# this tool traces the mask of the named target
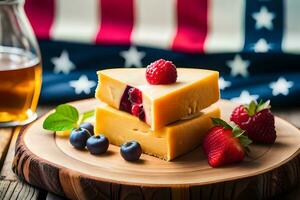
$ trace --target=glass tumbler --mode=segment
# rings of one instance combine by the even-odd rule
[[[24,0],[0,0],[0,127],[4,127],[22,125],[29,123],[37,118],[36,110],[41,88],[41,82],[42,72],[40,51],[33,31],[24,12]]]

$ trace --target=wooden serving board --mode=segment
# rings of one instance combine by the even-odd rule
[[[200,148],[178,158],[171,162],[164,161],[154,157],[143,154],[138,162],[133,163],[124,161],[119,153],[119,147],[110,145],[108,152],[103,155],[97,156],[92,155],[87,151],[80,151],[73,148],[69,143],[68,138],[55,137],[52,132],[43,130],[42,125],[45,115],[27,127],[21,132],[17,141],[13,168],[16,174],[31,184],[40,187],[57,194],[73,199],[247,199],[268,198],[289,190],[300,181],[300,158],[299,154],[300,140],[300,131],[286,121],[276,117],[275,122],[278,136],[275,145],[252,145],[249,157],[242,163],[220,168],[210,168]],[[97,106],[97,101],[92,99],[71,103],[82,112],[93,109]],[[222,118],[227,120],[235,105],[226,100],[218,102],[222,112]]]

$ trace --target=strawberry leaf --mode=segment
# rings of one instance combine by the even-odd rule
[[[256,112],[259,112],[265,109],[270,109],[271,108],[270,101],[271,100],[268,100],[264,102],[263,101],[259,101],[261,102],[257,105]]]
[[[254,116],[256,113],[261,111],[265,109],[269,109],[271,108],[270,104],[270,100],[263,102],[265,101],[260,100],[260,102],[258,103],[255,101],[251,101],[250,104],[246,105],[245,106],[246,109],[248,114],[250,115],[248,116]]]
[[[244,133],[246,132],[240,128],[240,127],[236,125],[237,126],[234,126],[232,131],[233,133],[233,135],[234,137],[239,139],[240,143],[243,147],[247,147],[248,145],[252,143],[252,139],[251,141]]]
[[[233,134],[233,136],[237,138],[241,137],[244,133],[245,131],[240,128],[240,127],[236,125],[237,126],[234,126],[232,130]]]
[[[256,101],[251,101],[251,102],[246,108],[247,111],[250,116],[253,116],[256,112],[257,105]]]
[[[248,147],[248,145],[252,143],[252,140],[250,139],[245,135],[241,135],[239,138],[239,140],[242,146],[247,147]]]
[[[225,129],[229,129],[232,130],[232,128],[228,123],[223,120],[219,118],[211,118],[212,122],[215,126],[221,126],[225,128]]]

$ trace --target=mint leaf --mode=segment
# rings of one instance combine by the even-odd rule
[[[65,117],[65,116],[58,113],[52,113],[54,114],[50,114],[45,120],[43,124],[43,128],[48,130],[55,131],[61,131],[70,130],[75,127],[74,122],[71,120]]]
[[[219,118],[211,118],[212,121],[214,125],[219,126],[221,126],[225,128],[226,129],[230,129],[231,131],[232,128],[228,123],[223,120]]]
[[[76,108],[70,105],[66,104],[62,104],[62,105],[57,106],[55,112],[51,114],[47,117],[43,123],[43,128],[47,130],[56,131],[61,131],[70,130],[73,128],[77,127],[77,123],[79,116],[78,112]]]
[[[62,104],[56,107],[56,112],[61,114],[70,119],[77,122],[79,118],[79,114],[76,108],[70,105],[66,104]]]
[[[89,110],[91,111],[88,111],[84,113],[83,114],[79,123],[80,124],[84,122],[85,122],[85,120],[94,116],[95,111],[93,110]]]

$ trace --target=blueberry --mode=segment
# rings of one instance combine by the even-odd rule
[[[139,143],[135,141],[125,142],[121,147],[120,152],[123,158],[128,161],[135,161],[139,159],[142,153],[142,149]]]
[[[81,126],[78,127],[83,128],[84,128],[88,130],[92,136],[93,134],[94,136],[94,127],[91,123],[87,122],[85,122],[79,125]]]
[[[91,154],[95,154],[96,155],[104,153],[107,151],[109,144],[109,140],[103,135],[98,135],[96,136],[91,136],[87,141],[87,149],[89,150]]]
[[[71,132],[69,139],[70,142],[75,148],[80,149],[84,149],[86,147],[86,143],[88,139],[90,136],[90,134],[88,130],[83,128],[79,128],[77,129],[73,129]]]

